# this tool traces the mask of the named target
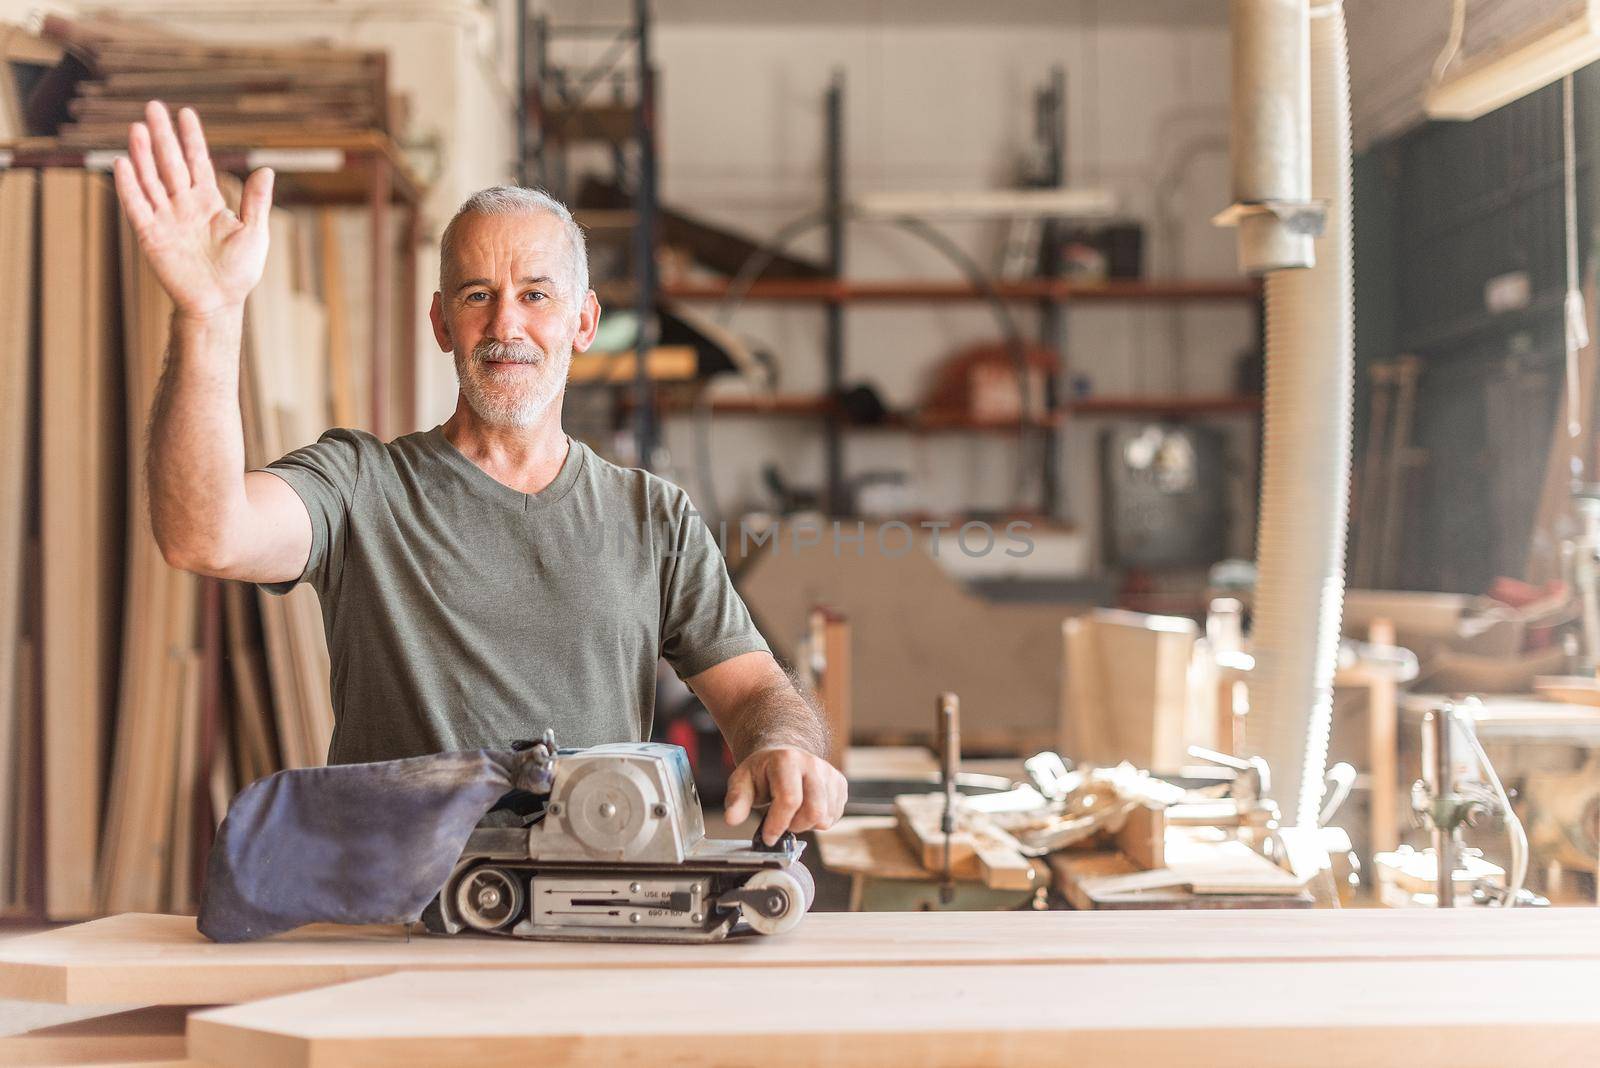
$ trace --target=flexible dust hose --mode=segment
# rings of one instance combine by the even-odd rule
[[[1341,625],[1352,434],[1353,362],[1353,309],[1349,79],[1345,21],[1340,3],[1315,8],[1311,22],[1312,197],[1327,201],[1326,225],[1315,243],[1315,266],[1271,272],[1266,280],[1266,384],[1253,641],[1255,663],[1245,737],[1249,752],[1265,757],[1272,771],[1276,796],[1295,825],[1314,826],[1319,812],[1331,724],[1332,689]]]

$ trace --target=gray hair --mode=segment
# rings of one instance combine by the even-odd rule
[[[542,190],[512,186],[495,186],[478,191],[464,201],[445,229],[441,240],[440,291],[445,292],[445,273],[453,262],[460,223],[464,217],[471,215],[516,215],[546,213],[554,216],[561,222],[568,242],[570,258],[570,280],[573,298],[580,299],[590,289],[586,242],[583,232],[566,206]]]

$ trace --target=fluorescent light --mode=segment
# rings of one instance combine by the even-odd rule
[[[1499,48],[1466,61],[1429,90],[1425,103],[1426,114],[1434,119],[1472,120],[1554,82],[1570,73],[1600,59],[1600,21],[1593,1],[1553,24],[1548,23]]]
[[[893,217],[1046,217],[1057,216],[1080,217],[1102,217],[1112,214],[1117,208],[1115,196],[1105,189],[1043,188],[1037,189],[865,193],[857,196],[851,205],[857,214],[876,218]]]

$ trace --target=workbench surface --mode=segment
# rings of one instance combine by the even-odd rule
[[[1201,912],[822,913],[809,916],[789,935],[685,946],[537,942],[482,936],[409,936],[400,928],[314,927],[254,943],[219,946],[197,933],[192,917],[127,914],[0,942],[0,996],[68,1004],[228,1004],[403,971],[596,968],[661,969],[1020,965],[1111,965],[1338,962],[1461,962],[1462,972],[1482,975],[1483,991],[1500,988],[1499,961],[1600,961],[1600,909],[1458,910],[1340,910]]]

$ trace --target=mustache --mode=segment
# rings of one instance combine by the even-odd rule
[[[537,346],[527,342],[504,342],[486,339],[481,341],[475,346],[472,355],[475,362],[503,362],[525,364],[535,364],[545,362],[547,354]]]

